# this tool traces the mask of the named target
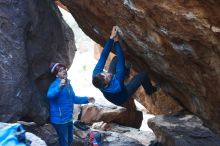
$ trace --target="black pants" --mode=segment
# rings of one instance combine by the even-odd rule
[[[128,92],[129,97],[131,97],[141,85],[142,85],[145,90],[145,92],[149,95],[150,95],[154,92],[156,87],[152,86],[152,85],[149,78],[147,73],[146,72],[143,72],[139,73],[132,78],[125,86]],[[116,72],[116,68],[118,60],[117,56],[115,56],[112,60],[109,67],[108,72],[114,74]],[[130,71],[128,70],[131,68],[126,68],[125,66],[125,75],[124,79],[125,78],[127,74],[127,77]]]

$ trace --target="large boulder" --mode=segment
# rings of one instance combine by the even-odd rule
[[[62,18],[62,16],[54,2],[50,0],[15,0],[11,1],[0,1],[0,49],[1,53],[0,64],[0,75],[1,84],[0,89],[1,93],[0,98],[0,121],[9,122],[13,122],[22,119],[34,121],[39,124],[45,123],[49,116],[48,107],[45,96],[46,91],[51,80],[48,68],[51,62],[61,62],[69,66],[72,62],[76,48],[74,42],[74,36],[72,30],[67,25]]]
[[[98,43],[103,44],[105,40],[109,37],[112,26],[117,24],[121,29],[121,37],[123,46],[127,59],[134,64],[134,69],[137,71],[143,70],[148,71],[152,79],[161,81],[163,90],[172,98],[178,102],[182,106],[191,112],[196,114],[203,120],[205,124],[217,133],[220,133],[220,110],[219,106],[220,100],[220,56],[220,15],[219,10],[220,6],[220,2],[215,0],[213,1],[209,0],[205,1],[198,0],[190,1],[181,0],[181,1],[149,1],[126,0],[120,1],[98,0],[100,1],[86,0],[75,1],[67,0],[60,0],[69,10],[85,33]]]
[[[80,119],[81,121],[87,123],[87,124],[91,124],[95,122],[100,122],[102,121],[108,123],[114,122],[118,123],[122,125],[136,128],[140,128],[142,123],[143,118],[143,114],[141,111],[135,110],[130,110],[127,108],[125,108],[117,106],[109,107],[105,107],[97,105],[85,105],[81,107],[81,112]],[[75,115],[78,113],[74,114]]]
[[[209,129],[203,125],[203,123],[199,118],[194,115],[189,114],[185,113],[175,113],[177,114],[169,115],[163,115],[157,116],[154,118],[148,120],[148,124],[150,128],[152,128],[157,138],[160,143],[166,146],[219,146],[220,142],[220,138]]]

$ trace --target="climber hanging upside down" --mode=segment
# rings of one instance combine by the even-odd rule
[[[92,81],[93,85],[101,91],[106,99],[111,102],[115,104],[120,106],[126,103],[128,100],[136,91],[141,85],[144,87],[146,93],[150,96],[156,91],[160,88],[158,87],[152,86],[152,85],[146,72],[142,72],[135,75],[125,86],[124,81],[127,74],[128,76],[129,70],[131,65],[126,65],[125,67],[125,60],[123,52],[119,42],[119,38],[118,34],[119,28],[120,27],[114,26],[111,33],[110,38],[106,43],[101,54],[100,58],[93,71],[93,77]],[[105,72],[104,69],[105,64],[111,50],[111,49],[113,45],[116,53],[116,55],[112,60],[109,67],[108,72]]]

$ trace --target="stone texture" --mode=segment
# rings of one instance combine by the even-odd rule
[[[154,114],[157,115],[164,114],[168,114],[175,113],[182,110],[184,108],[180,105],[179,105],[177,101],[172,98],[161,89],[157,92],[155,93],[150,97],[146,94],[143,87],[140,87],[137,91],[133,97],[145,107],[149,112]],[[136,74],[135,72],[134,74]]]
[[[46,141],[44,141],[40,138],[33,134],[28,132],[26,132],[26,138],[31,141],[31,145],[29,146],[46,146],[48,145],[44,142]]]
[[[86,137],[88,133],[92,130],[98,131],[101,133],[102,139],[102,146],[126,146],[144,146],[145,144],[149,144],[152,139],[153,141],[155,137],[153,133],[149,132],[140,131],[136,129],[127,127],[120,126],[116,124],[110,124],[108,127],[107,131],[102,131],[98,125],[92,127],[95,127],[95,129],[92,128],[86,131],[82,131],[76,128],[75,129],[75,140],[74,145],[75,143],[85,146],[83,145],[87,146],[88,144],[88,140]]]
[[[152,79],[156,81],[160,80],[164,91],[182,106],[191,112],[196,114],[204,121],[206,125],[219,134],[220,132],[220,110],[219,106],[220,100],[220,49],[220,15],[219,10],[220,6],[220,2],[216,0],[197,0],[191,1],[187,0],[175,1],[131,0],[116,1],[102,0],[95,1],[93,0],[82,0],[78,1],[66,0],[60,0],[70,11],[84,32],[94,40],[100,44],[104,44],[104,41],[109,37],[112,26],[117,24],[121,29],[122,33],[121,36],[124,50],[126,54],[126,58],[133,63],[135,71],[148,71]]]
[[[45,124],[41,126],[38,125],[32,122],[21,122],[20,120],[20,122],[24,127],[26,131],[33,133],[44,140],[48,146],[59,146],[59,142],[58,139],[57,134],[54,128],[51,124]]]
[[[15,0],[11,1],[0,1],[0,49],[1,53],[0,62],[0,80],[1,84],[0,89],[1,93],[0,98],[0,121],[9,122],[13,122],[21,119],[34,121],[40,124],[45,123],[49,116],[48,107],[45,96],[48,85],[51,80],[48,69],[51,62],[61,62],[69,66],[72,62],[76,48],[74,42],[74,36],[72,31],[62,19],[62,17],[56,5],[50,0]]]
[[[206,127],[204,127],[202,121],[197,117],[193,115],[182,113],[176,113],[178,114],[155,116],[157,117],[148,120],[148,124],[150,128],[152,128],[158,140],[162,145],[169,146],[219,146],[220,144],[220,138],[209,129]]]
[[[114,122],[123,125],[136,128],[140,128],[143,119],[143,115],[141,111],[133,110],[117,106],[113,107],[104,107],[97,105],[85,105],[81,107],[82,111],[82,114],[80,120],[88,124],[91,124],[95,122],[100,122],[102,121],[108,123]]]
[[[146,146],[147,146],[151,143],[153,142],[151,141],[155,141],[156,138],[153,132],[149,131],[142,131],[138,129],[127,127],[120,125],[112,123],[107,124],[109,123],[99,122],[101,123],[94,123],[92,126],[92,128],[104,131],[107,131],[116,132],[124,136],[129,136],[127,137],[133,138],[140,142],[142,144]]]

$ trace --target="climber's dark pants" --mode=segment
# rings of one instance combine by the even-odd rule
[[[147,74],[148,73],[142,72],[140,73],[139,73],[132,78],[126,85],[126,86],[128,93],[129,96],[132,96],[141,85],[142,85],[145,90],[145,92],[149,95],[151,95],[154,91],[155,89],[154,88],[156,87],[152,86],[152,85]]]

